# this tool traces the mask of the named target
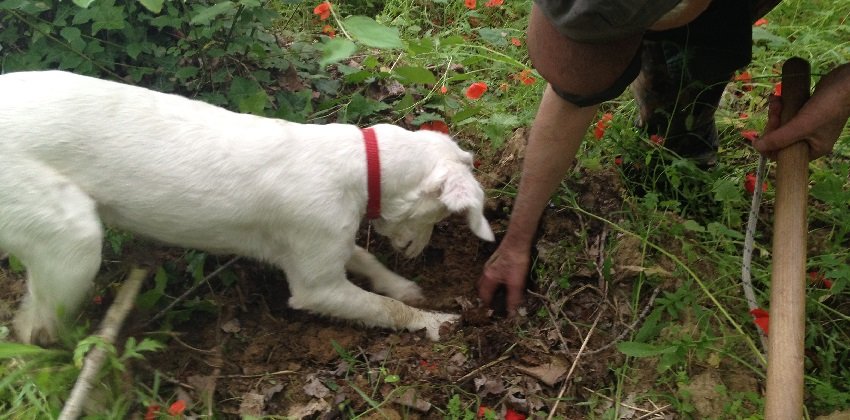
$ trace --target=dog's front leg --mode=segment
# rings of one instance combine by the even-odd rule
[[[346,269],[354,273],[368,278],[371,283],[373,289],[377,292],[395,299],[411,304],[422,302],[424,298],[420,287],[415,283],[389,270],[382,264],[370,253],[361,247],[355,246],[350,259],[346,265]]]
[[[289,303],[292,308],[306,310],[323,315],[355,321],[370,326],[413,331],[425,329],[429,339],[436,341],[440,339],[440,328],[443,323],[457,321],[458,315],[427,311],[414,308],[398,300],[366,291],[351,283],[345,276],[345,266],[341,263],[334,264],[317,258],[285,258],[284,267],[292,296]]]

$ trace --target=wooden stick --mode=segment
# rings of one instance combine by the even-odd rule
[[[768,365],[765,416],[767,420],[782,419],[801,419],[803,412],[805,305],[805,270],[806,266],[808,171],[809,151],[807,143],[800,141],[779,151],[777,157],[775,214],[773,240],[773,262],[770,307]],[[808,98],[810,93],[810,67],[807,61],[795,57],[786,61],[782,69],[782,102],[781,125],[793,118]]]
[[[134,268],[119,291],[114,302],[107,311],[102,326],[98,334],[106,344],[113,344],[124,320],[132,307],[142,283],[147,275],[147,271],[142,269]],[[102,347],[94,346],[85,357],[80,375],[59,417],[60,420],[70,420],[77,419],[81,413],[90,389],[92,388],[99,372],[106,359],[107,353]]]

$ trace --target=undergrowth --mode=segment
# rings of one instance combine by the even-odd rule
[[[62,69],[186,95],[242,112],[309,123],[343,122],[365,125],[383,122],[448,130],[465,146],[488,158],[497,153],[515,129],[530,126],[544,83],[531,69],[524,46],[529,1],[509,1],[490,7],[481,2],[472,10],[459,0],[404,0],[335,2],[325,10],[305,1],[228,1],[0,0],[0,70],[7,71]],[[695,383],[715,377],[710,395],[720,402],[713,413],[719,418],[761,418],[764,370],[757,330],[741,293],[740,268],[744,226],[751,196],[745,189],[747,174],[755,170],[758,155],[747,145],[748,130],[761,131],[766,119],[766,100],[778,79],[778,65],[793,55],[809,60],[816,76],[850,60],[850,30],[846,24],[850,6],[842,1],[783,1],[754,32],[754,60],[728,88],[717,116],[722,140],[719,165],[706,171],[675,157],[653,172],[634,179],[626,168],[664,153],[635,127],[636,107],[629,93],[604,105],[599,137],[590,128],[576,165],[552,205],[552,211],[573,213],[610,231],[597,263],[583,258],[592,238],[560,242],[562,259],[535,265],[539,290],[549,290],[551,302],[572,292],[587,276],[587,266],[612,288],[617,287],[613,255],[629,245],[638,251],[628,295],[629,318],[637,327],[617,345],[625,361],[611,365],[611,383],[579,404],[590,418],[623,419],[632,406],[664,405],[682,417],[705,416],[695,402]],[[850,302],[848,298],[850,231],[850,143],[846,129],[833,154],[811,163],[810,237],[806,343],[806,405],[809,416],[850,407]],[[0,414],[15,418],[56,417],[79,369],[79,352],[91,344],[84,326],[74,331],[61,349],[47,350],[10,343],[8,329],[2,326],[0,352]],[[103,374],[101,418],[119,418],[141,411],[164,417],[178,397],[157,381],[121,388],[125,363],[159,347],[155,342],[130,339],[111,352],[111,363]],[[150,311],[161,309],[172,299],[171,284],[197,283],[222,262],[190,250],[182,258],[163,263],[138,305]],[[584,207],[574,189],[590,174],[617,172],[623,206],[610,213]],[[769,176],[752,272],[760,303],[769,310],[770,247],[773,186]],[[460,388],[450,388],[440,412],[447,418],[475,418],[481,400]],[[164,316],[165,329],[199,312],[216,312],[211,302],[196,297],[179,305]],[[131,236],[110,230],[107,240],[116,255],[136,244]],[[393,372],[380,367],[373,384],[397,382]],[[373,410],[385,403],[362,389]],[[511,184],[489,196],[512,195],[517,186]],[[750,386],[723,382],[733,372]],[[20,273],[22,269],[12,255],[6,268]],[[233,284],[234,273],[224,270],[223,285]],[[98,293],[108,294],[113,287],[111,279]],[[657,288],[657,298],[650,304],[646,298]],[[197,412],[213,411],[215,407],[196,407]]]

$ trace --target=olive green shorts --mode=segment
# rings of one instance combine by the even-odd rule
[[[562,34],[576,42],[597,43],[623,39],[630,36],[641,35],[653,24],[682,0],[534,0],[536,4]]]

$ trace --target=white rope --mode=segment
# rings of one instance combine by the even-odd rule
[[[750,208],[745,235],[744,248],[742,266],[742,285],[744,290],[744,294],[750,311],[759,307],[754,291],[751,278],[751,270],[752,256],[754,248],[754,238],[758,217],[762,194],[762,190],[763,178],[765,174],[766,158],[761,155],[756,172],[756,181]],[[758,331],[763,349],[767,350],[766,337],[763,331],[759,327]]]

